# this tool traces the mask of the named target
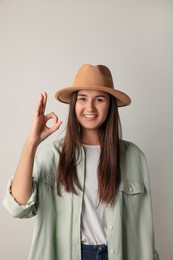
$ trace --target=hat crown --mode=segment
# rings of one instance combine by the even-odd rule
[[[56,92],[55,97],[60,101],[68,104],[71,102],[71,98],[73,93],[81,90],[93,90],[102,91],[107,93],[113,96],[116,100],[117,106],[125,106],[130,104],[131,100],[128,95],[114,88],[113,79],[110,71],[109,68],[104,65],[97,65],[83,64],[79,69],[76,75],[72,86],[67,87],[60,90]]]
[[[114,87],[112,76],[110,71],[106,66],[102,65],[96,65],[96,66],[88,64],[83,64],[85,65],[81,66],[77,73],[73,83],[73,86],[77,87],[90,86],[90,87],[99,86],[111,88],[115,88]]]

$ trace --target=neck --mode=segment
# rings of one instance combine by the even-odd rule
[[[99,145],[100,143],[98,134],[98,130],[92,131],[94,130],[89,131],[91,130],[84,131],[86,130],[83,130],[82,135],[82,142],[83,144],[92,145]]]

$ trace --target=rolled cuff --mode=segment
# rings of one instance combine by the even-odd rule
[[[27,203],[24,205],[19,204],[12,195],[11,192],[11,188],[13,180],[13,178],[11,177],[8,183],[7,190],[3,200],[3,205],[12,216],[18,218],[30,218],[36,215],[37,209],[38,200],[37,197],[37,183],[36,183],[33,178],[32,191],[32,193]]]

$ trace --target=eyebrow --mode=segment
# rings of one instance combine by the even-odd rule
[[[106,98],[106,95],[102,94],[104,95],[99,95],[95,96],[95,98],[102,97]],[[85,94],[79,94],[76,96],[82,96],[87,97],[89,95]]]

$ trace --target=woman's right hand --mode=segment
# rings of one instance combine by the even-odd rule
[[[47,93],[45,92],[40,95],[40,98],[36,108],[33,122],[27,141],[35,146],[37,146],[44,140],[53,133],[57,130],[58,130],[60,126],[62,123],[62,121],[58,121],[58,118],[53,112],[46,115],[45,114],[46,105],[47,101]],[[47,122],[52,119],[54,120],[54,125],[50,127],[47,126]]]
[[[58,129],[62,123],[61,121],[58,121],[58,117],[53,113],[45,115],[45,111],[47,99],[47,93],[42,93],[40,97],[35,113],[33,123],[28,137],[23,149],[15,174],[11,188],[11,192],[16,201],[21,205],[25,205],[32,193],[32,185],[33,181],[32,179],[34,160],[37,147],[39,144]],[[54,124],[51,128],[46,125],[50,119],[54,119]]]

